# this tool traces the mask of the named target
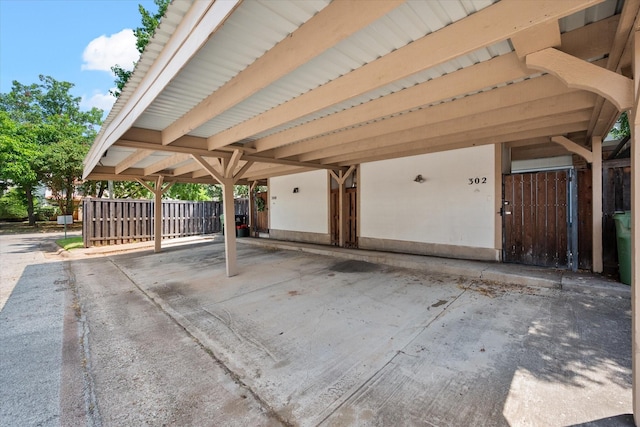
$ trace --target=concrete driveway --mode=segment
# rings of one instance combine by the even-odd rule
[[[506,285],[292,251],[268,249],[239,244],[240,275],[228,279],[225,274],[223,244],[213,242],[168,249],[158,255],[147,251],[100,257],[80,258],[69,261],[87,334],[87,369],[96,408],[95,418],[102,425],[289,425],[316,426],[510,425],[514,426],[631,425],[631,397],[630,302],[628,298],[597,296],[551,289]]]

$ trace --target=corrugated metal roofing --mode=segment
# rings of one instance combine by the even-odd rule
[[[386,16],[254,95],[190,133],[194,136],[207,137],[229,128],[347,73],[415,40],[493,4],[499,0],[448,0],[440,2],[410,1],[399,7]],[[256,1],[242,3],[221,29],[214,34],[198,54],[165,89],[135,123],[136,127],[157,130],[164,129],[190,110],[209,94],[228,81],[328,4],[329,0],[318,0],[299,2]],[[511,51],[510,43],[506,41],[466,55],[400,81],[274,129],[262,133],[255,137],[263,137],[403,89]],[[191,4],[192,0],[180,0],[173,2],[135,71],[132,78],[108,117],[107,122],[116,115],[159,52],[161,47],[171,35]],[[561,31],[565,32],[614,14],[621,8],[621,0],[609,0],[601,4],[560,20]]]
[[[219,29],[215,31],[199,51],[178,73],[133,123],[134,127],[162,131],[231,79],[329,4],[330,0],[288,1],[251,0],[241,3]],[[494,4],[500,0],[441,0],[437,1],[408,1],[373,23],[191,132],[192,136],[209,137],[234,126],[351,72],[399,48]],[[241,142],[248,142],[382,97],[513,51],[510,40],[500,42],[370,91],[248,138]],[[110,113],[102,129],[101,134],[131,98],[145,75],[192,7],[204,5],[190,0],[174,0],[118,101]],[[566,32],[619,13],[624,0],[607,0],[598,5],[559,20],[561,32]],[[489,87],[430,104],[434,105],[495,88]],[[118,151],[118,162],[131,151]],[[516,82],[505,82],[495,87],[501,87]],[[538,73],[526,78],[533,78],[542,74]],[[141,162],[135,167],[143,167]]]
[[[312,0],[300,2],[281,2],[255,1],[243,2],[225,23],[222,28],[213,35],[199,53],[197,58],[189,63],[137,121],[135,126],[149,129],[162,130],[191,109],[209,94],[220,87],[278,43],[328,4],[329,0]],[[239,49],[238,40],[242,41]]]
[[[498,0],[456,1],[443,2],[408,2],[398,7],[386,16],[333,47],[268,87],[257,93],[190,133],[193,136],[207,137],[222,131],[348,73],[387,54],[484,8]],[[418,83],[462,68],[463,64],[470,65],[478,61],[478,57],[489,59],[493,56],[486,48],[482,54],[476,54],[449,62],[419,75],[413,76],[363,96],[297,121],[293,124],[278,128],[279,130],[323,116],[414,85]],[[505,52],[507,45],[503,45],[498,51]],[[258,25],[258,22],[249,22],[250,26]],[[227,22],[230,26],[235,21],[231,19]],[[263,16],[257,16],[262,22]],[[135,125],[143,125],[141,121]]]

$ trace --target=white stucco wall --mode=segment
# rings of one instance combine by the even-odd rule
[[[280,230],[284,230],[315,233],[329,233],[328,181],[326,169],[304,173],[272,178],[269,180],[270,228]],[[299,188],[299,193],[293,193],[293,188]]]
[[[494,180],[495,146],[483,146],[444,152],[362,164],[360,168],[359,190],[361,199],[360,220],[360,236],[373,238],[485,248],[494,248],[495,209]],[[413,181],[419,173],[427,180],[421,184]]]

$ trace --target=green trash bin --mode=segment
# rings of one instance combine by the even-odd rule
[[[623,213],[615,213],[613,216],[615,222],[616,228],[617,244],[620,278],[621,282],[628,285],[631,285],[631,212],[627,211]]]

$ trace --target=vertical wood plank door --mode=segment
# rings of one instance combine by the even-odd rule
[[[339,246],[339,223],[340,219],[339,212],[339,189],[332,189],[330,193],[330,222],[331,244],[335,246]]]
[[[349,248],[358,248],[357,215],[357,187],[345,189],[345,240],[344,247]],[[330,198],[331,230],[331,244],[338,247],[340,243],[339,228],[340,219],[339,206],[339,189],[332,189]]]
[[[346,205],[347,213],[346,211],[345,247],[350,248],[358,248],[357,217],[357,187],[346,189]]]
[[[568,249],[568,222],[569,218],[568,207],[568,174],[566,170],[504,175],[503,180],[505,205],[503,217],[504,233],[504,261],[507,262],[548,267],[567,268],[569,264]]]

